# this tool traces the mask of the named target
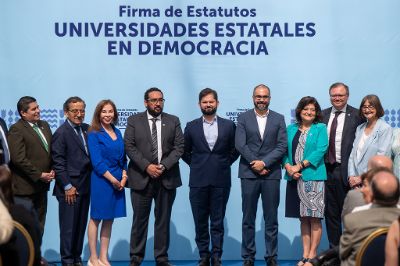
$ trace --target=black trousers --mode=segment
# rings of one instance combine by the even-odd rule
[[[168,251],[170,239],[170,230],[169,232],[172,206],[176,196],[176,189],[166,189],[161,183],[161,179],[152,179],[148,184],[144,190],[137,190],[131,189],[131,199],[133,211],[133,221],[131,230],[130,249],[130,256],[131,264],[136,263],[141,263],[145,255],[149,217],[153,199],[155,203],[154,212],[155,217],[154,232],[154,256],[156,261],[159,262],[168,261]]]
[[[331,165],[326,163],[327,173],[327,180],[325,183],[325,220],[327,232],[328,239],[330,248],[332,248],[339,245],[340,239],[342,232],[342,226],[341,215],[343,207],[344,200],[348,191],[343,181],[343,176],[342,178],[340,164]]]
[[[229,199],[230,187],[217,187],[208,186],[204,187],[191,187],[189,196],[194,220],[196,235],[195,239],[199,252],[199,257],[204,258],[214,257],[221,258],[223,250],[224,228],[224,220],[226,208],[226,205]],[[210,236],[211,238],[211,253],[209,248],[210,244]]]

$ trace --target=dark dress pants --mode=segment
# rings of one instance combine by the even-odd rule
[[[170,222],[172,206],[176,196],[176,189],[166,189],[161,183],[161,179],[151,179],[144,190],[137,190],[131,189],[131,197],[133,212],[133,220],[131,232],[130,249],[130,256],[131,264],[139,264],[142,262],[145,255],[149,217],[153,198],[155,202],[154,213],[155,217],[154,232],[154,257],[157,262],[161,262],[168,261],[168,251],[170,239]]]
[[[245,260],[249,260],[254,261],[256,252],[255,239],[255,224],[258,200],[261,194],[261,196],[263,211],[263,216],[265,223],[265,246],[266,248],[264,258],[268,261],[277,259],[278,243],[278,227],[277,210],[279,205],[280,195],[280,180],[256,178],[252,179],[241,178],[242,202],[242,210],[243,214],[242,227],[242,258]]]
[[[342,226],[341,215],[345,198],[348,191],[343,181],[343,176],[342,178],[340,164],[333,164],[335,165],[326,164],[327,172],[327,179],[325,183],[325,220],[327,232],[328,239],[330,248],[332,248],[339,245],[340,239],[342,232]]]
[[[16,195],[14,196],[14,200],[15,204],[18,204],[23,206],[29,211],[34,210],[34,211],[38,218],[34,218],[38,220],[41,233],[41,239],[43,237],[47,210],[47,201],[48,203],[47,195],[47,191],[43,192],[41,192],[26,196]]]
[[[195,238],[197,246],[199,250],[199,254],[201,258],[205,258],[214,257],[221,258],[223,250],[224,228],[224,220],[226,208],[226,205],[229,199],[230,187],[219,187],[208,186],[204,187],[191,187],[189,196],[194,220],[196,233],[196,237]],[[212,245],[211,254],[209,249],[210,243],[210,234],[211,236],[211,243]]]
[[[59,204],[59,215],[60,237],[60,252],[62,264],[72,264],[81,262],[81,257],[88,217],[90,198],[89,194],[82,195],[78,195],[74,204],[69,204],[66,202],[64,197],[57,197]]]

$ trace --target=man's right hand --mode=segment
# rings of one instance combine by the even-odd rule
[[[146,171],[149,175],[152,178],[156,178],[160,177],[163,171],[162,171],[158,165],[154,164],[150,164],[146,169]]]

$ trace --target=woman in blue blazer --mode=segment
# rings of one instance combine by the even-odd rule
[[[349,158],[348,169],[349,181],[349,185],[353,188],[357,187],[361,185],[361,174],[368,171],[368,160],[375,155],[380,155],[391,156],[392,128],[381,118],[384,114],[384,111],[378,96],[374,95],[367,95],[362,99],[359,110],[360,110],[360,116],[365,118],[367,121],[357,127],[353,144],[353,148]]]
[[[124,144],[122,134],[115,126],[118,120],[118,114],[115,104],[110,100],[102,100],[96,106],[93,117],[88,136],[88,146],[93,167],[91,178],[91,194],[90,217],[88,228],[88,241],[90,252],[90,257],[88,261],[88,266],[106,266],[110,265],[108,258],[108,249],[114,218],[122,217],[126,217],[126,207],[124,187],[127,181],[127,161],[124,149]],[[98,228],[101,222],[100,254],[97,254],[97,250]]]
[[[286,170],[285,179],[288,180],[286,194],[286,217],[300,218],[303,249],[303,257],[297,265],[302,265],[310,259],[316,256],[322,233],[322,229],[321,220],[324,216],[324,181],[327,177],[324,161],[324,156],[327,150],[328,144],[327,128],[325,124],[321,123],[321,108],[317,101],[314,97],[306,96],[301,99],[296,108],[296,117],[297,123],[287,126],[288,144],[288,149],[287,153],[283,159],[283,164]]]

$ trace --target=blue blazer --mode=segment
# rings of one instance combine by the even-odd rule
[[[90,174],[92,169],[89,155],[86,153],[85,148],[75,131],[66,120],[55,132],[52,139],[51,152],[53,163],[53,168],[56,174],[55,178],[56,182],[53,192],[53,195],[58,196],[64,196],[64,187],[69,184],[73,185],[78,190],[79,194],[87,194],[90,190]],[[88,128],[88,124],[82,124],[82,130],[85,136]]]
[[[268,118],[263,138],[261,138],[254,109],[251,109],[240,115],[238,119],[235,137],[235,146],[241,155],[238,174],[239,178],[259,178],[260,176],[251,170],[250,162],[254,160],[262,160],[265,164],[265,168],[271,171],[265,176],[261,176],[261,178],[272,179],[281,179],[282,175],[280,165],[282,158],[286,152],[287,146],[287,136],[284,116],[271,110],[269,110]]]
[[[207,186],[222,187],[231,187],[231,164],[237,159],[239,155],[235,148],[234,139],[235,141],[235,124],[231,121],[217,116],[218,133],[218,137],[212,151],[210,149],[204,135],[203,124],[203,117],[190,121],[186,126],[184,133],[185,146],[182,158],[190,167],[190,172],[189,187],[203,187]]]
[[[381,117],[376,123],[372,131],[367,139],[361,152],[362,154],[360,158],[361,159],[357,159],[357,148],[364,131],[366,127],[367,122],[362,124],[357,127],[355,138],[352,151],[350,155],[348,167],[348,176],[358,176],[362,174],[368,170],[368,161],[372,156],[377,155],[384,155],[390,157],[391,153],[391,145],[393,130]]]
[[[312,124],[309,130],[306,141],[303,156],[303,160],[307,160],[311,163],[309,166],[302,170],[302,177],[301,177],[304,181],[317,180],[327,180],[327,175],[324,161],[324,157],[328,147],[328,138],[326,125],[322,123]],[[288,150],[286,154],[283,159],[283,166],[287,163],[293,165],[292,154],[292,142],[296,133],[299,128],[298,124],[292,124],[287,127],[288,140]],[[284,178],[287,180],[292,180],[292,177],[287,174],[287,171]]]

